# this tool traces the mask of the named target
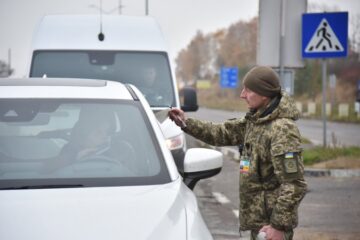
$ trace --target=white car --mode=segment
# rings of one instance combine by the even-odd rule
[[[116,82],[101,80],[67,79],[43,79],[0,79],[0,239],[13,240],[25,239],[44,240],[93,240],[131,239],[138,240],[158,240],[213,239],[199,211],[195,195],[191,190],[199,179],[210,177],[218,173],[222,166],[222,154],[214,150],[195,148],[187,150],[184,162],[184,179],[179,174],[170,151],[167,147],[158,122],[149,105],[136,87]]]
[[[144,95],[152,109],[156,114],[171,107],[180,108],[185,111],[196,111],[198,107],[195,88],[187,87],[181,88],[182,98],[181,105],[178,91],[178,84],[166,41],[159,25],[153,17],[147,16],[103,15],[100,19],[99,15],[74,15],[70,14],[62,15],[45,15],[38,24],[33,36],[28,72],[28,76],[32,77],[63,78],[105,79],[135,85]],[[184,156],[187,149],[185,134],[168,118],[160,121],[160,126],[173,156],[179,172],[183,175],[184,169]]]

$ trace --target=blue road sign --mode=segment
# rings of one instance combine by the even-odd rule
[[[220,86],[223,88],[237,88],[238,84],[238,68],[236,67],[221,67],[220,80]]]
[[[311,13],[302,15],[302,58],[322,58],[343,57],[347,56],[348,23],[348,12],[336,12],[334,13]]]

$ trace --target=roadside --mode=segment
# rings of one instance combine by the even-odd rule
[[[305,176],[309,190],[299,209],[299,225],[296,229],[294,240],[309,240],[316,239],[323,240],[358,239],[360,233],[357,224],[360,220],[360,211],[358,207],[360,196],[359,186],[360,182],[358,163],[360,162],[360,157],[351,158],[347,156],[328,160],[320,163],[316,162],[306,166]],[[198,141],[196,146],[214,148],[224,153],[224,159],[231,159],[231,161],[225,160],[223,169],[220,174],[214,177],[200,181],[198,190],[203,189],[205,193],[197,195],[206,221],[213,234],[215,240],[248,239],[248,237],[240,238],[236,237],[237,230],[236,226],[237,220],[236,213],[239,204],[238,193],[238,167],[239,155],[237,147],[213,147]],[[340,147],[360,146],[359,125],[334,123],[328,122],[328,139],[332,139],[330,146],[336,145]],[[314,120],[304,120],[299,121],[299,128],[302,135],[310,140],[307,144],[302,146],[307,150],[321,143],[322,133],[321,122]],[[200,119],[216,122],[221,122],[227,119],[241,117],[243,113],[201,108],[196,112],[187,115]],[[223,204],[213,198],[213,192],[222,194],[228,198],[230,202]],[[224,215],[229,215],[228,219],[223,219]]]
[[[312,165],[307,167],[305,171],[305,175],[308,176],[313,176],[317,177],[321,176],[342,177],[360,177],[360,160],[359,158],[339,157],[338,158],[318,163]]]
[[[341,156],[337,158],[316,163],[309,165],[305,165],[305,176],[318,177],[360,177],[360,157],[353,157]],[[238,162],[240,161],[240,156],[237,147],[215,147],[204,143],[200,141],[198,141],[199,146],[209,148],[215,149],[221,152],[226,156],[235,161]]]
[[[360,199],[358,188],[360,181],[360,177],[334,177],[326,176],[322,177],[305,176],[308,183],[308,191],[299,209],[299,226],[296,228],[294,240],[343,240],[358,239],[359,229],[356,227],[360,217],[360,209],[357,207]],[[239,238],[238,227],[238,208],[239,204],[238,193],[238,162],[235,160],[237,151],[236,148],[225,147],[217,149],[224,153],[224,165],[220,174],[214,177],[200,181],[198,186],[195,189],[199,202],[200,209],[208,226],[212,233],[215,240],[230,240],[234,239],[241,240],[249,239],[249,235],[246,231]],[[196,147],[210,147],[187,135],[188,138],[192,140]],[[339,158],[336,162],[342,162]],[[222,194],[221,198],[217,197]]]

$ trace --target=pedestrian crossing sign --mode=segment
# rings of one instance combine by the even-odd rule
[[[302,14],[302,54],[303,58],[322,58],[343,57],[347,57],[347,48],[348,26],[348,12],[336,12],[334,13],[318,13]]]

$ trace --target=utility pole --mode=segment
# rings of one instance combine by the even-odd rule
[[[8,75],[9,77],[12,73],[11,66],[11,48],[9,48],[8,51]]]
[[[286,2],[285,0],[281,0],[280,7],[280,34],[279,53],[279,71],[281,86],[284,87],[285,87],[284,71],[284,48],[285,30],[285,20]]]
[[[149,15],[149,4],[148,0],[145,0],[145,15]]]
[[[322,111],[323,129],[323,147],[325,148],[327,145],[327,129],[326,125],[327,121],[326,116],[326,93],[327,85],[326,87],[327,71],[327,62],[325,58],[323,58],[322,61]]]
[[[122,0],[119,0],[118,8],[118,12],[120,16],[122,14],[122,10],[124,7],[123,3],[122,5]]]

